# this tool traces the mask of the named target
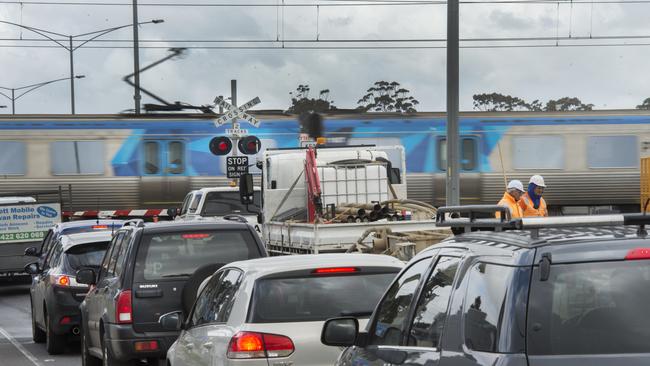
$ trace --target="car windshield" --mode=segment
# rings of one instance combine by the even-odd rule
[[[250,213],[255,214],[258,212],[261,205],[261,197],[259,191],[254,192],[254,204],[249,206],[247,211],[246,205],[242,204],[240,200],[240,196],[238,191],[230,191],[228,192],[211,192],[207,194],[201,214],[201,216],[222,216],[233,213],[244,214]]]
[[[90,244],[78,245],[71,248],[66,252],[66,256],[68,263],[72,269],[77,270],[87,267],[99,267],[101,263],[108,246],[109,242],[98,242]]]
[[[631,261],[602,262],[552,265],[548,281],[533,280],[529,310],[528,351],[533,355],[600,354],[629,353],[650,353],[650,318],[646,315],[650,298],[650,262],[645,260]],[[532,278],[539,278],[539,273]]]
[[[203,266],[216,263],[226,264],[234,261],[260,257],[261,253],[251,232],[247,230],[221,230],[219,231],[197,231],[179,232],[149,235],[145,235],[140,246],[136,263],[136,278],[140,280],[155,280],[188,277]]]
[[[342,276],[314,276],[295,278],[274,278],[258,280],[255,286],[252,305],[249,316],[253,323],[299,322],[310,321],[323,321],[329,318],[344,316],[369,317],[374,309],[381,296],[397,274],[397,269],[394,273],[361,274]]]

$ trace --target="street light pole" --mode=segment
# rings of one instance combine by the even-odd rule
[[[25,95],[29,93],[46,85],[61,81],[65,81],[70,78],[62,78],[43,82],[19,87],[11,88],[4,87],[0,86],[0,89],[11,91],[11,96],[8,95],[0,91],[0,95],[6,98],[11,100],[12,104],[12,114],[15,114],[15,101]],[[80,79],[85,78],[85,75],[77,75],[72,78],[76,79]],[[27,89],[23,92],[16,96],[15,92]],[[74,109],[74,103],[73,106]]]
[[[11,89],[11,93],[12,111],[12,115],[15,115],[15,88],[13,88]]]
[[[448,0],[447,5],[447,91],[447,163],[446,186],[446,204],[449,206],[455,206],[460,204],[460,179],[459,172],[460,167],[459,108],[459,0]]]
[[[140,81],[139,58],[139,42],[138,25],[137,0],[133,0],[133,42],[134,64],[134,81],[135,85],[134,92],[135,114],[138,115],[140,114],[140,102],[141,98],[140,89]]]
[[[70,80],[71,102],[71,114],[74,115],[75,113],[75,101],[74,78],[74,59],[73,36],[69,36],[69,50],[70,72]]]

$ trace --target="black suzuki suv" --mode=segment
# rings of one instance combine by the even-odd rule
[[[201,282],[223,265],[235,261],[268,256],[255,230],[241,217],[226,217],[232,220],[214,221],[181,221],[146,224],[141,221],[129,222],[115,234],[98,273],[90,269],[77,272],[77,282],[91,284],[91,288],[81,306],[82,326],[82,360],[84,365],[99,364],[102,358],[104,365],[121,365],[144,360],[151,364],[157,364],[159,359],[165,357],[167,350],[178,336],[178,332],[163,330],[158,320],[164,314],[190,308]]]
[[[650,302],[650,243],[644,224],[650,224],[650,217],[637,214],[547,218],[527,218],[510,221],[474,218],[489,209],[503,212],[502,208],[475,206],[445,208],[438,211],[438,225],[466,231],[418,254],[402,271],[380,301],[365,331],[359,333],[356,318],[331,318],[324,326],[321,340],[329,346],[349,346],[339,358],[336,365],[397,365],[458,366],[462,365],[557,366],[577,365],[606,366],[616,365],[637,366],[650,365],[650,318],[647,313]],[[447,215],[453,212],[470,217],[449,219]],[[471,231],[485,227],[494,231]]]

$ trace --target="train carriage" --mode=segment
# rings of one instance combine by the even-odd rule
[[[226,185],[225,158],[212,155],[207,147],[211,138],[225,133],[226,126],[216,128],[210,116],[200,115],[134,116],[118,115],[22,115],[0,117],[0,192],[6,193],[55,189],[61,185],[71,185],[73,210],[100,209],[104,210],[167,207],[178,204],[189,190],[209,186]],[[496,203],[504,191],[505,179],[516,178],[526,182],[531,174],[544,175],[548,185],[545,196],[555,213],[587,213],[604,206],[617,210],[639,210],[639,159],[650,147],[650,111],[594,111],[589,112],[539,113],[524,112],[490,113],[469,112],[461,114],[461,199],[463,203]],[[329,143],[351,145],[355,144],[402,145],[406,148],[408,194],[412,198],[438,205],[444,205],[446,157],[445,116],[441,113],[418,113],[411,115],[375,113],[325,115],[324,128]],[[260,128],[249,127],[249,131],[261,139],[263,149],[299,146],[300,128],[296,117],[275,113],[259,113],[255,116],[263,122]]]

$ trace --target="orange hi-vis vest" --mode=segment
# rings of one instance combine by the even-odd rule
[[[515,201],[514,197],[507,192],[505,192],[504,195],[497,205],[502,206],[509,207],[511,218],[523,218],[523,212],[519,204]],[[496,213],[496,218],[500,218],[500,213]]]
[[[523,213],[523,217],[544,217],[548,216],[548,212],[546,203],[543,197],[540,198],[540,203],[538,209],[534,208],[534,204],[528,193],[525,193],[518,202],[521,209]]]

